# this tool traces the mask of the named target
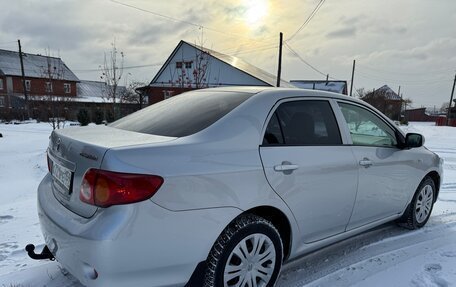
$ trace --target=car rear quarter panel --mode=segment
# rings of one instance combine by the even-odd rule
[[[155,203],[171,210],[182,210],[231,206],[245,210],[258,205],[269,202],[275,198],[280,200],[271,188],[265,178],[259,154],[259,147],[262,137],[261,133],[267,114],[277,99],[261,97],[262,101],[255,100],[255,96],[208,128],[194,135],[180,138],[168,144],[150,146],[146,145],[133,147],[111,149],[106,154],[102,164],[103,169],[118,171],[152,174],[162,176],[165,180],[163,185],[152,199]]]
[[[158,206],[149,200],[140,203],[116,206],[99,210],[92,218],[86,219],[71,213],[57,202],[52,193],[51,180],[49,174],[41,183],[38,190],[38,213],[45,241],[59,262],[86,286],[183,286],[190,277],[198,262],[205,260],[213,244],[228,222],[243,211],[235,208],[220,208],[173,212]],[[92,265],[100,276],[95,280],[88,279],[84,270]]]

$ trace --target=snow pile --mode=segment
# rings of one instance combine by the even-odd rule
[[[445,174],[439,199],[434,208],[433,213],[426,227],[415,231],[409,231],[392,224],[388,224],[330,246],[290,263],[285,266],[277,286],[287,287],[310,286],[406,286],[452,286],[456,281],[456,128],[431,126],[427,124],[413,123],[405,129],[409,132],[420,132],[427,138],[425,145],[445,159]],[[23,248],[29,243],[39,244],[43,242],[38,222],[36,207],[36,189],[43,176],[47,173],[46,158],[45,154],[51,129],[48,124],[31,123],[22,125],[10,125],[0,124],[0,131],[3,135],[0,142],[0,286],[38,286],[57,287],[82,286],[55,262],[35,261],[28,258]],[[41,250],[42,245],[37,248]]]

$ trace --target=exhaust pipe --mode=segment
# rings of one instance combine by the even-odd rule
[[[25,248],[25,249],[27,252],[29,257],[36,260],[41,260],[48,259],[52,261],[56,260],[55,259],[54,255],[51,253],[47,245],[45,245],[41,253],[39,254],[35,253],[35,245],[31,244],[28,244]]]

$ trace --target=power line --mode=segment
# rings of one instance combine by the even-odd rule
[[[245,50],[241,50],[232,54],[234,56],[242,54],[246,54],[255,52],[269,50],[273,49],[277,49],[278,47],[278,45],[277,44],[273,44],[271,45],[266,46],[255,48],[256,49]]]
[[[308,17],[304,22],[293,35],[286,40],[289,41],[290,41],[310,22],[317,13],[326,0],[320,0],[320,1]]]
[[[313,70],[318,73],[326,77],[328,74],[321,71],[311,64],[305,60],[292,48],[291,47],[287,42],[285,42],[285,46],[289,49],[292,54],[293,54],[305,64]],[[337,79],[333,77],[328,77],[334,80],[338,80]]]
[[[313,70],[318,73],[324,76],[328,75],[322,72],[312,65],[302,58],[298,53],[293,50],[287,42],[285,42],[285,45],[289,51],[293,54],[305,64]]]
[[[163,63],[156,63],[152,64],[141,65],[131,66],[124,66],[123,69],[132,69],[148,67],[159,66],[163,65]],[[93,72],[100,71],[103,69],[99,67],[100,68],[88,69],[74,69],[71,71],[78,72]],[[116,68],[119,69],[121,68]]]
[[[261,49],[267,47],[273,47],[273,46],[277,47],[277,45],[275,42],[271,42],[268,44],[264,44],[256,46],[255,45],[254,43],[244,42],[234,46],[232,46],[223,50],[219,51],[222,53],[228,54],[235,53],[239,53],[244,51],[248,51],[257,49]],[[243,46],[244,43],[248,43],[244,45]],[[244,49],[239,49],[241,47]]]
[[[246,37],[238,34],[230,33],[209,27],[203,25],[188,21],[176,18],[159,13],[149,10],[142,8],[129,4],[114,0],[110,0],[111,2],[133,9],[141,11],[147,13],[175,22],[182,23],[200,28],[203,28],[210,31],[215,32],[233,37],[249,39],[250,41],[263,42],[263,41],[258,40]]]

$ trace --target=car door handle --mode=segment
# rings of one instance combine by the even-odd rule
[[[373,162],[367,158],[365,158],[359,161],[359,165],[364,166],[366,168],[367,168],[373,165]]]
[[[299,167],[300,166],[296,165],[290,163],[286,163],[284,162],[280,165],[278,165],[274,166],[274,170],[278,172],[292,171],[298,169]]]

